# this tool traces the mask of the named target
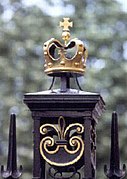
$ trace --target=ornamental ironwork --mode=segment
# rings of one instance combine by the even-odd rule
[[[51,39],[44,43],[44,56],[45,60],[44,69],[45,73],[49,76],[53,76],[52,83],[49,90],[32,93],[28,93],[24,95],[24,102],[28,107],[31,112],[33,120],[33,179],[45,179],[48,177],[56,179],[72,179],[75,177],[78,179],[96,179],[96,126],[101,116],[105,109],[105,104],[103,99],[99,93],[84,92],[81,88],[77,77],[84,75],[86,67],[86,61],[88,53],[86,48],[82,41],[76,38],[70,40],[70,29],[73,25],[69,18],[64,18],[60,25],[63,29],[62,34],[63,43],[54,38]],[[124,178],[126,173],[126,168],[124,164],[121,170],[120,164],[118,130],[118,121],[116,112],[113,112],[112,116],[111,133],[111,143],[110,164],[109,169],[106,164],[103,170],[108,179],[117,179]],[[16,118],[15,114],[12,114],[10,120],[9,144],[8,149],[7,170],[2,165],[1,170],[1,174],[4,179],[19,179],[22,173],[22,165],[17,169],[16,134]],[[55,78],[57,79],[60,78],[60,85],[59,89],[54,89]],[[71,78],[75,79],[78,88],[74,89],[71,88]],[[76,48],[75,55],[69,54],[69,50],[75,48]],[[47,163],[48,165],[48,169],[46,169]],[[55,56],[58,51],[57,57]]]

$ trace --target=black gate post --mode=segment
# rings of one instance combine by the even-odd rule
[[[58,179],[69,179],[75,176],[79,177],[76,179],[94,179],[96,176],[96,124],[98,123],[98,119],[104,111],[105,104],[100,94],[82,91],[79,85],[78,77],[84,74],[86,65],[87,51],[82,41],[77,39],[73,39],[67,43],[70,37],[70,33],[69,26],[72,26],[72,22],[69,22],[69,18],[64,18],[64,22],[59,23],[63,28],[62,38],[66,42],[62,44],[57,40],[52,38],[44,44],[45,67],[45,71],[49,76],[53,76],[53,81],[50,90],[40,92],[32,93],[28,93],[24,95],[24,102],[28,107],[31,111],[34,122],[34,151],[33,174],[33,179],[45,179],[45,163],[49,164],[48,174],[51,178]],[[67,57],[68,50],[74,47],[78,48],[74,56],[70,58]],[[54,78],[60,78],[60,89],[53,89]],[[71,78],[75,78],[75,80],[79,89],[71,89]],[[58,48],[60,57],[57,59],[55,59],[55,49]],[[84,166],[84,171],[83,176],[81,176],[80,170]]]
[[[95,178],[96,158],[96,144],[95,137],[96,139],[95,128],[97,123],[97,119],[102,112],[103,112],[104,106],[103,100],[99,94],[88,94],[84,92],[75,94],[67,93],[61,94],[57,93],[53,94],[52,93],[47,94],[47,92],[44,92],[40,94],[36,93],[30,94],[25,95],[24,101],[28,106],[32,112],[32,116],[34,120],[34,166],[33,171],[34,175],[33,179],[39,177],[42,179],[44,178],[45,169],[44,165],[45,161],[40,152],[40,143],[43,138],[48,137],[52,137],[52,135],[57,135],[57,132],[61,134],[60,140],[56,141],[59,147],[61,146],[60,141],[62,142],[69,140],[68,136],[70,131],[74,129],[76,133],[79,129],[78,135],[82,127],[85,133],[81,135],[84,142],[84,160],[81,156],[81,160],[80,163],[82,167],[84,164],[84,177]],[[69,130],[63,138],[62,137],[61,130],[66,131]],[[49,161],[51,157],[50,165],[53,161],[52,160],[53,154],[47,156]],[[62,118],[64,127],[62,128],[60,123],[59,118]],[[66,157],[61,153],[60,161]],[[79,169],[79,164],[73,164]],[[43,131],[39,132],[42,125],[43,127]],[[58,130],[56,129],[56,125],[58,125]],[[42,178],[41,177],[40,170],[42,174]],[[44,154],[47,151],[43,151]],[[55,168],[58,169],[57,165]],[[69,159],[69,154],[67,159]],[[65,161],[66,166],[67,161]],[[59,154],[58,157],[59,159]],[[64,167],[64,162],[63,165]],[[59,165],[59,161],[58,162]]]

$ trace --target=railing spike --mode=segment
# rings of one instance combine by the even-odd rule
[[[125,177],[126,171],[126,167],[124,163],[123,168],[124,169],[120,169],[120,164],[119,147],[119,139],[118,132],[119,134],[118,127],[118,120],[117,113],[115,111],[112,113],[112,117],[111,132],[111,144],[110,161],[110,167],[108,168],[106,164],[104,167],[104,172],[107,177],[107,178],[112,179],[120,179]]]
[[[1,169],[1,176],[5,179],[17,179],[21,176],[22,172],[22,166],[19,167],[19,171],[17,168],[17,153],[16,138],[16,116],[15,114],[11,114],[10,119],[9,137],[8,153],[7,166],[6,170],[4,170],[4,166],[2,164]]]

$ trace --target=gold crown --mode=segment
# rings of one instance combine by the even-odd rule
[[[87,51],[82,41],[76,38],[75,38],[71,40],[67,43],[67,42],[70,38],[70,32],[69,27],[72,27],[72,22],[69,22],[69,18],[62,18],[65,20],[62,22],[60,22],[60,27],[63,27],[62,39],[64,40],[64,44],[53,38],[44,43],[44,48],[43,46],[44,52],[45,62],[44,66],[45,70],[44,69],[45,73],[51,76],[60,76],[64,74],[62,73],[66,73],[70,76],[72,76],[75,74],[79,76],[83,75],[85,71],[86,65]],[[73,56],[69,57],[68,56],[70,50],[74,50],[76,48],[75,52]]]

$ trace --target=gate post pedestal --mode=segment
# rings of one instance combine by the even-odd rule
[[[64,179],[71,178],[76,175],[81,179],[81,174],[79,171],[84,165],[84,178],[95,178],[96,160],[96,126],[98,119],[101,115],[104,109],[105,104],[100,94],[85,92],[81,90],[78,80],[78,76],[83,76],[86,68],[87,50],[85,46],[82,41],[76,38],[70,40],[70,31],[69,27],[72,27],[73,23],[69,21],[69,18],[63,18],[63,22],[60,22],[60,27],[63,27],[62,34],[62,39],[64,40],[64,44],[54,38],[52,38],[46,42],[43,45],[45,62],[44,66],[44,70],[46,74],[53,77],[53,81],[51,85],[50,90],[45,91],[36,93],[29,93],[24,96],[24,101],[32,113],[32,117],[34,121],[34,153],[33,174],[33,178],[45,179],[45,162],[47,162],[50,167],[48,173],[52,178],[57,179]],[[54,82],[54,78],[58,77],[61,79],[60,89],[52,89]],[[76,84],[80,90],[75,89],[71,89],[71,78],[75,78]],[[75,50],[74,54],[70,53]],[[56,54],[58,50],[58,58]]]
[[[64,124],[59,124],[64,126],[62,130],[67,131],[68,126],[73,125],[73,129],[76,125],[78,131],[77,122],[80,128],[80,123],[84,128],[84,132],[81,138],[82,138],[84,144],[84,148],[83,155],[79,157],[79,160],[73,160],[71,167],[74,166],[76,171],[84,165],[84,178],[95,178],[96,158],[96,126],[98,119],[101,115],[104,109],[104,102],[102,98],[99,94],[85,92],[81,91],[77,91],[76,93],[72,93],[70,88],[70,92],[60,94],[56,89],[56,94],[51,91],[47,91],[36,93],[29,93],[24,96],[24,101],[31,111],[32,113],[32,117],[34,121],[34,154],[33,175],[33,179],[37,178],[40,179],[45,179],[45,159],[41,154],[40,147],[40,143],[46,135],[41,135],[40,131],[40,127],[46,124],[47,125],[47,129],[53,125],[54,129],[58,123],[66,123]],[[59,161],[56,162],[56,159],[47,159],[52,166],[59,170],[56,163],[59,165]],[[64,169],[64,164],[66,165],[72,159],[63,160],[64,163],[62,169],[66,172],[70,164]],[[64,143],[62,137],[59,141],[56,142],[60,148],[62,142]],[[64,122],[57,122],[61,115],[64,119]],[[66,158],[62,152],[61,161],[62,161],[62,158]],[[51,136],[47,133],[46,137]],[[79,167],[79,162],[80,160],[80,167]],[[58,157],[60,155],[58,152]],[[55,161],[53,164],[53,160]]]

